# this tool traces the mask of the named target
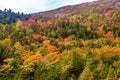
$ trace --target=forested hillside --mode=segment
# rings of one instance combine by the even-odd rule
[[[14,18],[10,17],[5,23],[0,21],[0,80],[118,80],[120,77],[120,0],[99,0],[97,1],[70,6],[63,7],[55,10],[37,13],[29,15],[25,15],[21,17]],[[4,17],[0,20],[6,20],[7,18],[3,16],[5,16],[4,11],[1,11],[0,15]],[[15,19],[16,20],[11,22],[11,19]],[[18,14],[21,15],[23,14]]]

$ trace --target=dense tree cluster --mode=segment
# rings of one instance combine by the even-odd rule
[[[7,24],[9,24],[15,22],[19,19],[24,20],[28,19],[28,16],[31,16],[23,13],[18,12],[18,13],[13,12],[11,9],[6,10],[8,9],[6,9],[2,10],[4,11],[0,10],[0,23]]]
[[[19,18],[15,23],[13,20],[12,24],[5,23],[1,23],[0,26],[0,80],[118,80],[120,77],[120,19],[120,14],[119,16],[120,10],[119,8],[110,9],[103,7],[104,8],[100,8],[106,13],[99,13],[99,9],[97,8],[96,10],[90,9],[87,11],[83,10],[83,13],[75,14],[63,15],[59,17],[50,19],[37,18],[39,19],[34,18],[34,16],[28,16],[30,17],[26,20],[22,20]],[[109,2],[107,5],[110,4]]]

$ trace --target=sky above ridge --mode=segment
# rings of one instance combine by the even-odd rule
[[[0,0],[0,9],[4,10],[5,8],[8,9],[10,8],[11,9],[15,12],[19,12],[17,11],[21,12],[28,13],[33,13],[42,11],[46,11],[58,8],[64,6],[69,5],[73,5],[82,3],[86,2],[95,1],[93,0]]]

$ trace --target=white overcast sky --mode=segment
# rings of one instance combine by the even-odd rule
[[[9,9],[9,8],[13,10],[15,12],[19,12],[17,11],[21,12],[28,13],[33,13],[37,12],[50,10],[58,8],[62,6],[68,5],[72,5],[86,2],[93,1],[95,0],[0,0],[0,9],[4,10],[5,8]]]

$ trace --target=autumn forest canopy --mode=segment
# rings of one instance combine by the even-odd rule
[[[99,1],[89,2],[72,6],[67,6],[56,9],[55,10],[40,12],[32,14],[26,14],[18,12],[17,14],[10,9],[0,10],[0,80],[116,80],[120,79],[120,0],[97,0]]]

